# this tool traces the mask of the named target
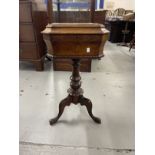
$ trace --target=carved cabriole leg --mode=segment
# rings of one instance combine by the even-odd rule
[[[90,116],[96,123],[101,124],[101,119],[97,117],[94,116],[92,112],[92,103],[89,99],[84,97],[85,96],[80,96],[79,98],[79,102],[82,106],[86,106],[88,112]]]
[[[72,60],[73,62],[73,69],[71,78],[70,87],[68,90],[68,95],[69,93],[68,97],[67,97],[60,102],[59,107],[59,112],[57,116],[57,117],[54,118],[50,120],[50,125],[52,125],[56,123],[61,116],[63,112],[65,107],[70,105],[72,103],[76,104],[80,103],[82,106],[85,105],[90,116],[95,122],[100,124],[101,122],[101,120],[93,115],[92,112],[92,102],[88,99],[83,96],[83,91],[81,87],[81,80],[80,82],[81,78],[79,72],[80,64],[80,60],[78,59],[74,59]]]
[[[65,107],[70,105],[71,103],[71,97],[69,96],[67,97],[60,102],[59,107],[59,112],[57,116],[57,117],[54,118],[49,121],[50,123],[50,125],[52,125],[56,123],[61,116],[63,112]]]

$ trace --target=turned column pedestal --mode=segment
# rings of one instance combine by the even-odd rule
[[[81,87],[81,78],[79,72],[80,63],[80,59],[72,59],[73,63],[73,67],[72,76],[70,77],[71,81],[70,83],[70,87],[67,92],[68,92],[68,96],[60,102],[59,106],[59,110],[58,115],[54,118],[50,120],[50,125],[52,125],[56,123],[63,113],[64,110],[66,106],[70,106],[71,103],[75,104],[75,105],[79,103],[82,106],[86,106],[88,113],[93,120],[97,123],[99,124],[101,123],[101,119],[97,117],[94,116],[92,112],[92,103],[89,99],[84,97],[83,94],[83,89]]]

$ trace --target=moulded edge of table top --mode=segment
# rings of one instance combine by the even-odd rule
[[[104,25],[95,23],[54,23],[52,24],[48,24],[45,29],[40,33],[45,34],[91,34],[89,35],[94,34],[101,34],[101,35],[105,34],[109,34],[109,31],[106,29],[105,29]]]
[[[94,27],[99,28],[100,27],[101,28],[106,27],[102,24],[96,23],[52,23],[50,24],[49,24],[45,27],[54,28],[65,28],[63,27],[68,28],[66,27],[71,28],[73,28],[84,27],[82,28],[87,27],[85,28]]]

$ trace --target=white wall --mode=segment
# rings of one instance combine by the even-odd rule
[[[135,10],[135,0],[103,0],[105,1],[104,4],[104,9],[109,9],[113,10],[119,8],[123,8],[127,10]]]

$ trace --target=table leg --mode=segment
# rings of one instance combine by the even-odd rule
[[[70,96],[67,97],[60,102],[59,107],[59,112],[57,116],[49,121],[50,123],[50,125],[52,125],[56,123],[63,113],[64,110],[67,105],[68,107],[71,103]]]
[[[92,103],[89,99],[82,96],[82,97],[79,98],[79,102],[82,106],[86,106],[88,112],[90,116],[96,123],[101,124],[101,119],[97,117],[94,116],[92,112]]]
[[[71,103],[76,104],[80,103],[82,106],[86,106],[88,112],[90,116],[95,122],[99,124],[101,123],[101,119],[97,117],[94,116],[92,112],[92,102],[88,99],[83,96],[83,91],[81,87],[81,78],[79,73],[80,61],[79,59],[75,59],[71,60],[73,61],[73,68],[72,75],[70,79],[71,79],[70,85],[70,89],[68,89],[68,93],[69,93],[68,97],[67,97],[60,102],[59,106],[59,110],[58,115],[54,118],[50,120],[50,125],[52,125],[56,123],[61,116],[66,106],[69,106]]]

